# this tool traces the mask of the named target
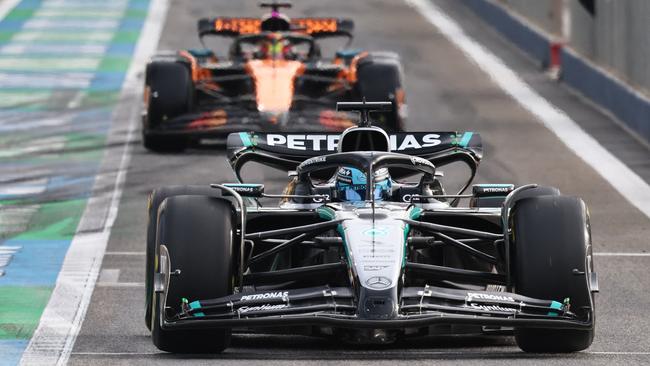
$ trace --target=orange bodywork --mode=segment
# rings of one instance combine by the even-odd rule
[[[237,34],[256,34],[261,32],[262,20],[255,18],[234,18],[223,17],[214,19],[213,27],[216,32],[231,32]],[[291,20],[291,27],[297,32],[306,34],[329,33],[338,31],[338,23],[336,18],[296,18]]]
[[[258,110],[262,112],[281,113],[289,110],[293,100],[295,78],[304,72],[304,64],[298,61],[284,60],[251,60],[246,65],[246,71],[253,79],[255,87],[256,98]]]

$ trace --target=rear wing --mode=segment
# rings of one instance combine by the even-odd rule
[[[295,170],[298,164],[312,157],[336,153],[340,134],[332,133],[313,134],[281,133],[256,133],[243,132],[230,134],[227,139],[227,152],[230,163],[238,179],[242,181],[240,173],[242,167],[248,162],[252,161],[286,171]],[[479,134],[471,132],[405,132],[389,134],[391,151],[423,158],[428,160],[438,167],[455,162],[462,162],[468,165],[472,171],[472,178],[482,157],[482,142]],[[390,172],[397,178],[406,172]]]
[[[235,17],[219,17],[215,18],[203,18],[198,21],[198,28],[199,36],[203,37],[208,35],[235,36],[249,34],[256,34],[261,32],[262,19],[257,18]],[[291,31],[304,34],[310,35],[316,38],[340,35],[352,37],[352,32],[354,28],[354,23],[351,19],[339,18],[295,18],[290,20],[291,26]]]

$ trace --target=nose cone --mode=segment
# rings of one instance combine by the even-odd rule
[[[293,99],[295,78],[303,72],[304,66],[301,62],[284,60],[250,60],[247,65],[247,70],[254,80],[257,107],[259,111],[271,114],[279,114],[290,109]]]
[[[352,268],[359,281],[359,293],[358,316],[369,319],[391,319],[396,317],[398,312],[398,295],[397,291],[400,280],[404,255],[406,224],[395,215],[400,215],[383,208],[376,208],[374,214],[374,220],[368,219],[373,216],[373,211],[370,207],[359,208],[341,224],[351,260]]]

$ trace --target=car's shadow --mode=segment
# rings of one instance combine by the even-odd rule
[[[332,338],[274,335],[239,335],[233,337],[231,347],[221,354],[206,354],[184,355],[159,353],[155,357],[163,359],[196,359],[251,360],[335,360],[339,361],[354,360],[497,360],[521,359],[582,358],[587,355],[575,354],[530,354],[520,351],[516,346],[512,337],[496,336],[467,336],[407,338],[393,344],[381,345],[353,345],[344,343]]]

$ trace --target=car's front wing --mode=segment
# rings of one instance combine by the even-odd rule
[[[357,304],[353,290],[349,288],[333,288],[325,287],[290,290],[273,290],[262,292],[247,292],[210,300],[184,301],[181,305],[181,312],[162,321],[162,327],[167,329],[253,327],[288,327],[302,325],[348,328],[400,329],[425,327],[439,324],[517,327],[587,329],[593,328],[593,317],[580,318],[570,310],[570,298],[562,302],[529,298],[511,293],[462,290],[428,286],[402,288],[400,302],[393,318],[363,318],[358,315],[358,306],[383,306],[375,303]]]

